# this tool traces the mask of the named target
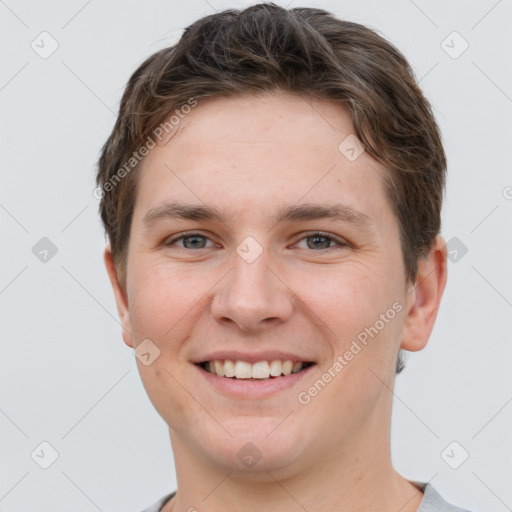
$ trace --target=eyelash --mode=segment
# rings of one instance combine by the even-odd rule
[[[339,247],[337,248],[349,247],[348,243],[328,233],[320,231],[306,232],[299,241],[309,238],[320,237],[328,239],[333,242],[335,242]],[[202,237],[208,239],[209,237],[198,232],[187,232],[180,235],[165,242],[164,243],[165,246],[172,246],[177,242],[186,238],[198,237]],[[330,249],[334,249],[336,247],[330,247],[326,249],[321,249],[317,251],[310,249],[314,252],[322,252]],[[181,249],[189,251],[195,249],[190,249],[183,247],[179,247]],[[207,249],[206,248],[199,248],[201,249]]]

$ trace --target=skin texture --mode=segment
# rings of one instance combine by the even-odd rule
[[[397,221],[386,196],[382,177],[388,172],[365,152],[351,162],[337,147],[354,129],[349,113],[337,103],[281,93],[217,99],[201,103],[183,119],[170,141],[153,149],[143,162],[129,241],[126,289],[119,284],[109,246],[105,250],[104,257],[122,323],[124,342],[134,349],[145,339],[151,339],[161,353],[148,367],[137,361],[144,386],[152,403],[169,426],[178,479],[178,494],[164,510],[253,511],[266,509],[276,511],[309,510],[416,511],[423,493],[393,470],[390,453],[390,422],[396,359],[399,348],[416,352],[427,345],[446,282],[446,250],[439,236],[428,256],[420,261],[417,283],[406,282]],[[214,349],[253,352],[268,350],[289,351],[316,363],[297,384],[261,399],[232,398],[213,388],[192,363]],[[342,203],[370,218],[366,225],[322,219],[275,223],[271,216],[282,206],[307,204],[326,205]],[[298,392],[305,391],[343,355],[364,329],[372,326],[397,302],[402,308],[307,405],[297,401]],[[165,219],[146,229],[143,219],[148,211],[170,200],[216,207],[225,211],[226,221]],[[248,264],[235,250],[250,235],[264,250],[256,260]],[[239,460],[239,450],[250,441],[262,456],[251,468]],[[206,238],[178,240],[169,245],[172,237],[191,230]],[[315,244],[314,230],[326,231],[332,240],[320,238]]]

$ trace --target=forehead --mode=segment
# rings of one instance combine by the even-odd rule
[[[172,199],[188,203],[205,203],[220,208],[229,215],[268,213],[269,218],[277,217],[270,208],[304,202],[311,204],[343,204],[370,217],[379,217],[387,202],[383,179],[388,171],[365,152],[355,159],[347,157],[346,144],[353,145],[354,129],[349,112],[339,103],[286,93],[267,93],[267,94],[213,99],[200,103],[180,120],[168,142],[151,150],[143,162],[139,183],[135,212],[141,220],[150,209],[160,206]]]

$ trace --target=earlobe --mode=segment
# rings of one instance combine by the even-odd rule
[[[401,344],[401,348],[408,351],[418,351],[423,349],[427,344],[435,322],[446,283],[447,277],[447,255],[446,244],[442,237],[438,236],[428,255],[418,261],[418,273],[416,281],[407,298],[408,305]]]
[[[104,251],[104,260],[106,268],[113,290],[117,307],[119,317],[121,322],[123,339],[126,345],[133,348],[133,342],[131,334],[131,326],[129,313],[127,292],[124,289],[119,280],[117,272],[113,258],[110,244],[107,244]]]

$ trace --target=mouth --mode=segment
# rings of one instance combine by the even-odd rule
[[[252,363],[246,361],[225,359],[227,360],[222,360],[204,361],[196,364],[204,371],[215,376],[235,380],[258,381],[265,381],[272,380],[303,372],[316,363],[306,361],[276,360],[263,360]]]

